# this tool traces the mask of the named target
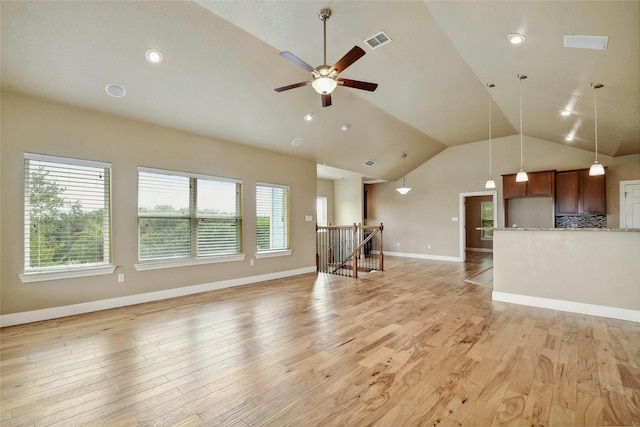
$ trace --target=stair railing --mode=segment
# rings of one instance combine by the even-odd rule
[[[317,271],[358,278],[358,271],[369,272],[375,270],[383,271],[384,267],[383,242],[382,237],[383,225],[375,226],[363,226],[359,223],[352,226],[316,226],[316,259]]]

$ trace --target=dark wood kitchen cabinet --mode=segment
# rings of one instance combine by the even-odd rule
[[[509,199],[529,197],[553,197],[555,184],[555,171],[543,171],[539,172],[532,172],[528,173],[528,182],[516,182],[516,174],[503,175],[503,199]]]
[[[570,215],[606,215],[606,188],[605,175],[599,176],[589,176],[589,169],[576,170],[556,172],[555,180],[556,184],[555,207],[557,216]]]

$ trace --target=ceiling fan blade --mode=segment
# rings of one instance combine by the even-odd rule
[[[364,90],[371,91],[375,91],[378,86],[378,83],[374,83],[352,80],[348,79],[338,78],[337,80],[339,85]]]
[[[292,89],[308,85],[310,82],[306,81],[308,82],[302,82],[289,85],[273,89],[277,92],[281,92]]]
[[[339,74],[352,64],[365,55],[366,52],[361,48],[357,46],[355,46],[345,55],[331,68],[330,72],[335,71]]]
[[[331,98],[331,94],[323,94],[322,96],[321,94],[322,102],[322,107],[327,107],[332,105]]]
[[[281,56],[286,59],[304,69],[309,72],[314,72],[315,68],[311,66],[304,61],[293,54],[287,51],[285,51],[280,53],[280,57]]]

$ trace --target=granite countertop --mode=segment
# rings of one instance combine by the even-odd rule
[[[640,232],[640,229],[636,228],[615,229],[609,228],[545,228],[517,228],[497,228],[493,230],[498,231],[584,231],[607,232]]]

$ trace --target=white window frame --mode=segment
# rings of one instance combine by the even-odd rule
[[[197,255],[197,242],[192,240],[191,251],[189,256],[173,258],[164,258],[144,260],[139,260],[135,265],[136,271],[141,271],[161,269],[208,264],[241,261],[247,257],[243,252],[243,229],[242,192],[241,190],[239,197],[240,212],[236,212],[240,221],[238,246],[239,244],[239,252],[234,254],[222,255]],[[138,167],[137,182],[139,186],[139,172],[145,172],[166,175],[170,175],[187,178],[192,182],[197,179],[240,184],[242,189],[243,183],[241,180],[194,173],[145,167]],[[190,228],[192,237],[199,218],[197,212],[197,188],[194,192],[190,191],[189,198],[189,218],[192,225]],[[140,220],[146,216],[138,214],[138,232],[139,234]],[[138,237],[138,258],[140,253],[140,243]]]
[[[24,253],[24,273],[18,275],[23,283],[29,283],[83,277],[112,274],[115,272],[116,266],[111,263],[111,182],[111,164],[106,162],[30,153],[24,153],[24,163],[25,167],[24,176],[24,209],[23,213],[24,233],[23,249]],[[28,203],[30,195],[30,189],[27,177],[30,161],[52,163],[54,164],[104,169],[107,176],[104,183],[104,213],[103,230],[104,242],[103,261],[83,264],[68,264],[56,266],[40,267],[29,267],[30,261],[30,230],[31,226]]]
[[[290,247],[290,228],[291,230],[290,217],[291,191],[289,185],[284,185],[261,182],[257,182],[255,191],[256,199],[256,252],[255,259],[278,257],[291,255],[293,252]],[[285,241],[286,239],[286,248],[273,248],[260,250],[257,246],[258,232],[258,226],[257,222],[258,216],[258,187],[266,187],[274,189],[281,189],[286,191],[285,221],[284,228],[286,232]],[[270,224],[270,231],[274,230],[272,224]],[[270,241],[274,240],[270,235]],[[269,220],[273,220],[272,215]]]

